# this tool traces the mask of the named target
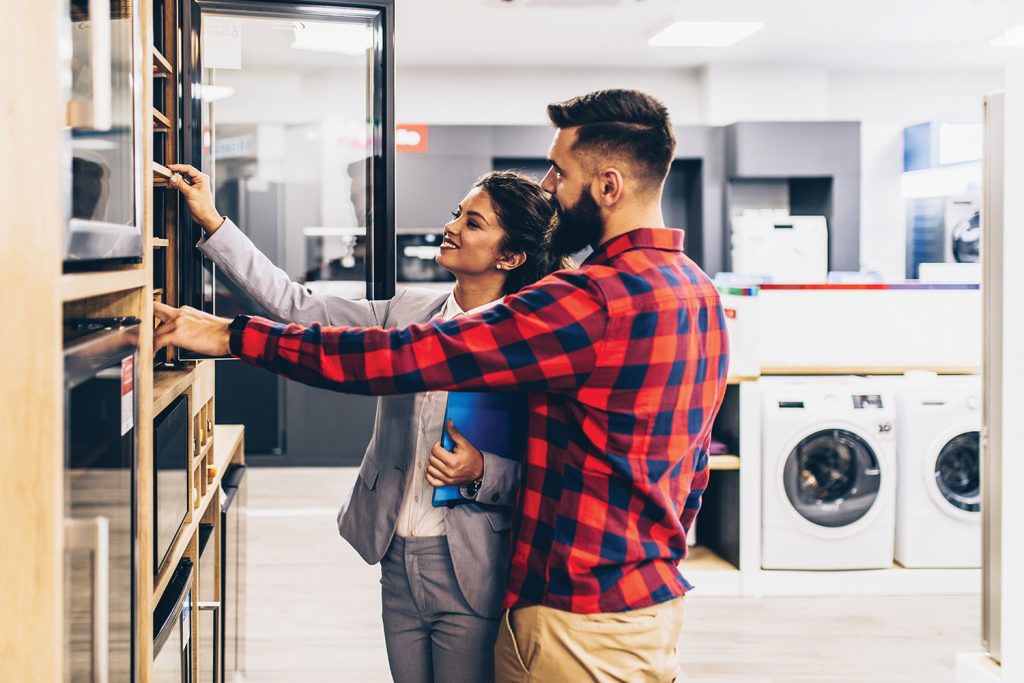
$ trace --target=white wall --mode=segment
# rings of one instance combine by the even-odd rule
[[[699,73],[692,69],[528,68],[462,67],[399,67],[396,76],[396,116],[399,123],[455,124],[542,125],[547,123],[545,108],[547,104],[598,89],[609,88],[633,88],[646,91],[664,101],[678,124],[700,123],[701,91]]]

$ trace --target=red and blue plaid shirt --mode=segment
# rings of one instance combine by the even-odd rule
[[[529,392],[528,442],[516,521],[516,532],[505,606],[518,607],[539,604],[578,613],[611,612],[640,608],[675,598],[690,588],[676,566],[687,553],[686,536],[699,508],[708,477],[708,452],[712,424],[724,395],[727,372],[727,340],[724,315],[717,290],[702,271],[683,253],[683,232],[669,229],[638,229],[607,241],[577,270],[560,271],[516,293],[486,312],[396,329],[301,327],[252,318],[241,337],[241,359],[306,383],[346,392],[377,395],[442,390],[512,390]]]

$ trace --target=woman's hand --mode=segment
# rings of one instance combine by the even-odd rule
[[[154,314],[161,322],[154,334],[154,353],[169,345],[187,349],[210,356],[225,356],[230,354],[230,333],[228,328],[232,320],[215,316],[186,306],[179,309],[154,301]]]
[[[480,479],[483,475],[484,462],[482,453],[471,444],[457,429],[451,419],[446,422],[446,430],[454,443],[454,451],[449,451],[443,448],[439,441],[432,448],[425,475],[426,479],[431,486],[438,487],[468,483]]]
[[[169,164],[168,168],[173,172],[169,182],[171,187],[178,190],[187,201],[189,209],[194,219],[207,233],[212,234],[220,227],[224,220],[215,207],[210,186],[210,177],[192,166],[184,164]],[[182,177],[187,177],[187,183]]]

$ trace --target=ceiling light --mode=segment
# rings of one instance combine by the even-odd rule
[[[365,24],[331,23],[321,22],[299,22],[293,27],[295,38],[290,46],[294,49],[350,55],[363,55],[372,45],[370,27]]]
[[[706,22],[702,21],[676,21],[651,38],[647,45],[658,47],[725,47],[733,45],[763,29],[764,24],[759,22],[743,22],[721,21]]]
[[[1024,23],[1006,28],[1004,35],[990,41],[991,45],[999,47],[1005,47],[1024,48]]]

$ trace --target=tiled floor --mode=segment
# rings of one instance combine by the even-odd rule
[[[373,682],[389,680],[380,617],[379,573],[377,567],[367,566],[337,534],[334,514],[355,478],[355,469],[249,469],[249,562],[247,614],[247,680],[252,683]],[[687,603],[686,627],[681,645],[681,680],[692,683],[954,683],[954,654],[979,649],[980,599],[976,596],[853,598],[701,598],[695,593]]]

